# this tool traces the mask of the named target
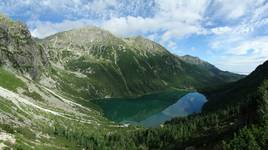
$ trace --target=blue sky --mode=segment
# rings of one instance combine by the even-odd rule
[[[254,70],[256,66],[268,59],[268,4],[267,0],[173,0],[1,0],[0,5],[0,11],[16,20],[19,20],[27,24],[33,36],[41,38],[63,31],[90,25],[94,25],[104,29],[108,30],[118,36],[126,37],[131,36],[142,35],[163,45],[174,54],[181,55],[189,54],[198,57],[213,64],[223,70],[239,73],[247,74]]]

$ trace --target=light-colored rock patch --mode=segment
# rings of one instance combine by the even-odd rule
[[[8,146],[3,143],[2,142],[7,142],[11,144],[12,145],[16,143],[16,140],[14,136],[8,133],[7,133],[0,131],[0,141],[3,141],[0,143],[0,150],[4,149],[4,148]]]

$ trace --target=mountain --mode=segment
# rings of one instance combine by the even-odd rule
[[[207,96],[208,101],[203,108],[203,112],[199,115],[187,117],[187,122],[189,126],[194,125],[194,126],[190,128],[190,131],[194,130],[196,126],[205,128],[205,130],[200,130],[195,133],[190,135],[189,141],[190,145],[194,145],[194,147],[204,147],[210,149],[258,149],[263,150],[267,149],[268,141],[268,89],[268,60],[254,70],[250,75],[236,82],[210,88],[201,91]],[[178,118],[166,123],[170,125],[183,126],[184,118]],[[198,145],[202,142],[203,146]],[[200,139],[194,137],[200,137]]]
[[[27,74],[33,79],[45,83],[49,82],[48,87],[53,87],[69,96],[86,99],[93,99],[113,97],[122,97],[137,96],[156,91],[164,90],[170,88],[198,88],[222,84],[240,79],[243,76],[222,71],[206,62],[199,60],[197,61],[203,63],[193,63],[197,58],[192,58],[188,56],[181,57],[173,55],[160,45],[143,37],[123,38],[116,37],[109,32],[95,27],[87,27],[59,33],[42,40],[33,39],[25,25],[23,23],[15,22],[6,17],[1,16],[1,31],[2,35],[1,42],[1,65],[8,66],[27,76]]]
[[[206,95],[208,101],[203,108],[202,113],[180,118],[175,118],[165,123],[162,128],[149,129],[144,132],[138,134],[138,138],[143,138],[155,148],[158,149],[164,148],[159,145],[151,143],[163,142],[166,149],[210,149],[215,150],[222,149],[231,150],[235,149],[240,150],[240,149],[257,150],[266,150],[268,143],[268,83],[268,60],[265,63],[257,67],[256,70],[246,77],[236,82],[214,87],[206,88],[199,91]],[[196,59],[191,61],[194,63],[203,63]],[[161,135],[165,136],[165,138],[161,138]],[[155,136],[150,137],[151,133]]]
[[[200,59],[201,58],[190,56],[191,55],[187,55],[179,57],[186,62],[193,65],[196,65],[200,68],[202,68],[207,71],[204,73],[207,77],[211,79],[213,78],[217,78],[218,81],[222,80],[226,82],[233,82],[238,80],[244,77],[243,75],[239,75],[239,77],[237,74],[226,71],[222,71],[217,68],[213,65],[207,62]],[[210,84],[214,86],[217,84]],[[222,83],[218,84],[219,85]]]
[[[119,38],[108,32],[95,27],[88,27],[59,33],[44,39],[38,39],[32,38],[29,31],[25,25],[0,15],[0,145],[0,149],[110,149],[165,149],[186,148],[192,145],[198,145],[198,139],[207,139],[207,131],[214,132],[202,127],[206,124],[209,129],[214,129],[213,119],[216,115],[192,116],[167,123],[160,128],[146,129],[136,126],[129,126],[115,123],[104,117],[99,107],[94,104],[89,100],[101,98],[137,96],[152,92],[173,88],[200,88],[227,83],[238,79],[243,76],[221,71],[212,65],[190,56],[181,57],[173,55],[160,45],[142,37],[126,38]]]
[[[0,15],[0,63],[1,65],[10,66],[20,71],[21,72],[26,73],[34,79],[38,78],[41,74],[43,68],[48,64],[48,60],[44,51],[41,46],[37,43],[31,37],[31,35],[27,28],[23,23],[15,22],[6,17]]]
[[[246,77],[236,82],[232,83],[229,84],[204,91],[210,101],[206,104],[204,109],[207,110],[215,110],[219,107],[223,108],[224,105],[228,106],[229,105],[234,105],[238,104],[242,102],[246,102],[249,99],[251,99],[251,96],[258,91],[258,88],[262,86],[266,81],[268,78],[268,61],[265,62],[265,63],[257,67],[256,70]]]
[[[52,78],[58,82],[58,87],[66,93],[72,93],[73,96],[81,97],[85,99],[112,97],[125,97],[141,95],[156,91],[164,90],[170,88],[198,88],[208,86],[217,85],[237,80],[243,77],[239,75],[221,71],[215,67],[206,62],[198,63],[192,63],[192,60],[197,58],[189,59],[173,55],[162,46],[152,41],[139,36],[131,38],[120,38],[113,35],[109,32],[95,27],[84,27],[86,28],[76,29],[56,34],[41,41],[47,51],[49,60],[51,63],[51,69],[57,73],[52,74]]]
[[[120,126],[104,118],[94,105],[90,103],[87,107],[75,102],[75,100],[65,96],[58,91],[52,88],[56,84],[54,80],[49,77],[50,69],[50,64],[47,53],[41,44],[36,39],[32,38],[30,33],[26,26],[22,23],[13,21],[4,16],[0,15],[0,149],[21,149],[25,150],[32,149],[61,149],[65,147],[69,149],[73,149],[82,148],[79,143],[74,142],[74,139],[82,139],[77,137],[86,134],[86,139],[102,137],[106,134],[108,129],[112,131],[120,130]],[[68,132],[68,138],[66,138]]]

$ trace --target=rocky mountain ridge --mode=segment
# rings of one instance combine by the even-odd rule
[[[47,55],[46,55],[44,50],[41,46],[41,45],[36,42],[32,38],[30,33],[26,26],[22,23],[18,22],[15,22],[4,16],[0,16],[0,64],[4,65],[9,66],[18,70],[21,72],[29,74],[31,78],[36,79],[41,76],[41,71],[48,63]]]

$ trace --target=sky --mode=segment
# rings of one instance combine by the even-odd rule
[[[128,37],[141,35],[163,45],[171,52],[178,55],[189,55],[196,56],[211,63],[222,70],[243,74],[247,74],[253,71],[259,65],[268,59],[268,0],[0,0],[0,12],[16,20],[24,22],[29,28],[34,37],[44,38],[55,33],[85,26],[92,25],[105,29],[120,37]]]

